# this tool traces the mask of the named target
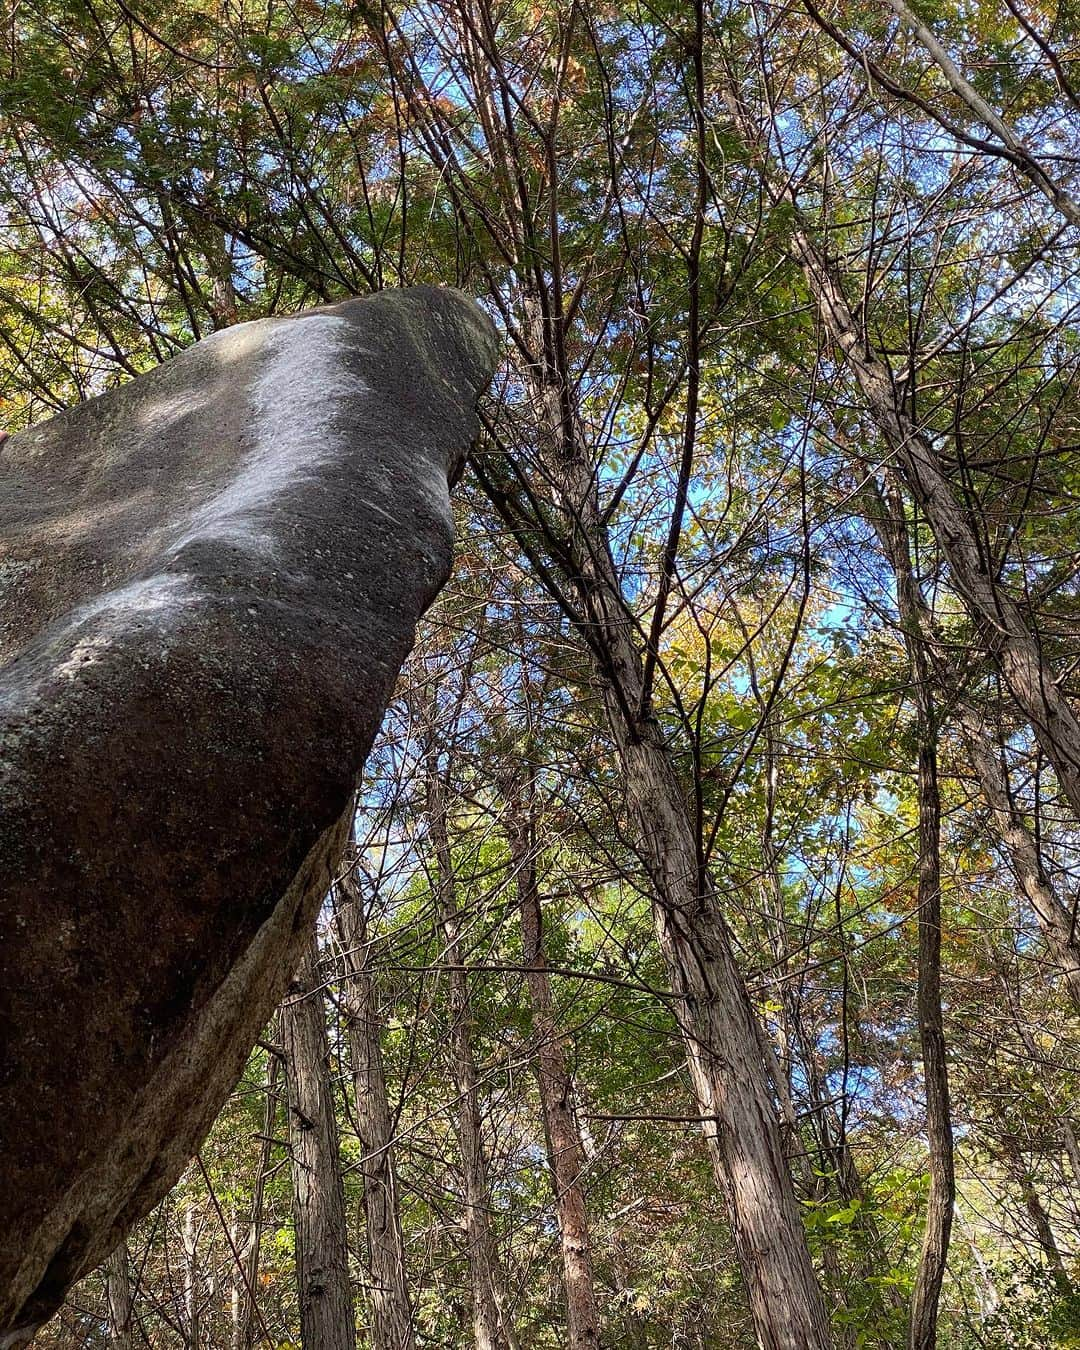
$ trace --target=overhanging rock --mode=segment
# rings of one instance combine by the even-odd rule
[[[449,574],[453,538],[447,488],[476,432],[474,402],[493,372],[495,333],[477,307],[452,290],[414,288],[224,330],[128,385],[7,440],[0,459],[0,1348],[23,1344],[67,1292],[173,1184],[210,1126],[288,977],[295,941],[324,895],[346,831],[349,796],[423,612]]]

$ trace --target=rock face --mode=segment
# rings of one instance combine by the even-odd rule
[[[455,291],[417,287],[224,330],[130,384],[6,441],[0,460],[0,1347],[23,1345],[79,1275],[96,1265],[172,1185],[208,1129],[288,978],[295,942],[325,894],[348,824],[350,795],[420,616],[450,572],[452,534],[447,488],[476,432],[474,401],[492,374],[496,338],[484,315]]]

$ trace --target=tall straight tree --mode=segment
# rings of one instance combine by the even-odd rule
[[[372,1339],[374,1350],[411,1350],[415,1343],[412,1308],[406,1281],[406,1259],[399,1207],[399,1193],[394,1151],[395,1120],[390,1107],[380,1042],[381,1023],[372,967],[372,945],[367,929],[365,896],[353,868],[347,867],[339,881],[334,906],[344,971],[340,1002],[347,1026],[353,1082],[353,1107],[362,1152],[363,1202],[371,1287]]]
[[[567,1345],[570,1350],[593,1350],[600,1345],[600,1331],[584,1185],[586,1158],[575,1107],[573,1083],[567,1062],[566,1038],[557,1020],[543,935],[543,905],[536,874],[537,843],[533,784],[508,794],[504,827],[511,860],[520,917],[525,975],[536,1048],[537,1075],[546,1143],[554,1193],[567,1302]]]
[[[679,463],[651,616],[644,632],[614,562],[608,526],[616,503],[601,505],[599,448],[591,443],[578,401],[582,376],[571,364],[572,338],[591,274],[588,262],[569,291],[563,266],[560,206],[566,133],[560,121],[573,75],[572,45],[597,38],[582,7],[574,2],[559,16],[553,29],[554,62],[549,80],[518,87],[500,47],[499,19],[487,0],[462,0],[451,7],[461,42],[451,60],[481,123],[496,197],[480,204],[454,121],[426,81],[422,61],[386,10],[370,15],[373,34],[402,91],[422,143],[443,175],[463,231],[484,233],[484,248],[507,262],[507,271],[484,268],[491,299],[508,325],[516,372],[528,400],[491,428],[493,454],[475,461],[484,488],[544,583],[589,646],[618,756],[635,841],[654,901],[657,938],[664,955],[705,1137],[730,1213],[736,1246],[761,1350],[818,1350],[831,1344],[829,1324],[786,1164],[754,1015],[732,949],[715,884],[702,855],[699,827],[652,706],[659,654],[697,447],[702,337],[717,307],[702,291],[702,260],[706,212],[712,199],[704,86],[705,0],[698,0],[673,39],[689,74],[684,110],[693,128],[692,210],[685,234],[666,240],[682,262],[687,347],[674,384],[686,386]],[[610,177],[599,198],[602,221],[618,211],[621,187],[616,128],[604,126],[611,152]],[[675,390],[658,397],[658,419]],[[651,445],[648,432],[635,464]]]
[[[956,1192],[950,1095],[941,992],[941,802],[938,778],[938,721],[931,659],[924,633],[924,603],[911,563],[903,497],[894,485],[887,485],[877,522],[885,551],[894,570],[900,622],[910,663],[917,722],[918,868],[917,904],[918,926],[918,980],[916,1000],[923,1069],[930,1164],[930,1188],[921,1251],[912,1300],[908,1340],[910,1350],[935,1350],[937,1343],[938,1308],[949,1248]]]
[[[302,1341],[305,1350],[355,1350],[356,1332],[348,1263],[348,1243],[339,1141],[331,1082],[323,989],[314,930],[310,936],[279,1013],[287,1090],[288,1129]]]
[[[473,1339],[477,1350],[511,1350],[512,1333],[501,1294],[503,1285],[491,1222],[491,1194],[483,1138],[479,1077],[471,1037],[474,1020],[465,964],[466,952],[464,922],[457,898],[449,829],[448,789],[435,738],[436,694],[432,695],[422,724],[424,772],[425,815],[433,853],[435,895],[446,968],[448,1025],[447,1050],[451,1077],[455,1091],[454,1113],[462,1176],[465,1233],[471,1290]]]
[[[258,1312],[257,1289],[264,1223],[264,1204],[267,1176],[270,1171],[275,1127],[279,1112],[279,1083],[282,1059],[276,1048],[272,1047],[267,1053],[264,1081],[264,1101],[260,1144],[249,1214],[246,1238],[241,1252],[243,1284],[236,1350],[250,1350],[255,1336],[255,1323]]]

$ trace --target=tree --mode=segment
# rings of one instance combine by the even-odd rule
[[[394,1117],[390,1107],[380,1044],[381,1023],[372,967],[372,946],[368,938],[364,896],[355,870],[346,870],[341,876],[335,909],[345,976],[340,1000],[348,1028],[353,1075],[353,1108],[362,1152],[364,1218],[372,1289],[372,1339],[376,1350],[412,1350],[414,1342],[412,1308],[406,1281],[406,1259],[399,1207],[399,1190],[394,1152]]]
[[[543,904],[536,878],[536,812],[529,787],[523,795],[511,794],[505,828],[519,906],[526,979],[536,1040],[537,1079],[558,1222],[567,1302],[567,1333],[570,1350],[583,1350],[600,1345],[599,1319],[595,1296],[593,1267],[584,1189],[586,1159],[575,1108],[572,1079],[567,1064],[565,1038],[556,1020],[543,938]]]
[[[288,1097],[287,1108],[302,1343],[313,1350],[355,1350],[356,1334],[348,1265],[348,1247],[338,1134],[330,1072],[318,952],[312,934],[279,1014]]]

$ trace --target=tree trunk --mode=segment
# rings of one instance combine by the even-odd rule
[[[529,556],[535,556],[532,541],[540,528],[576,598],[575,621],[591,653],[617,751],[636,848],[649,879],[657,937],[671,983],[673,1011],[684,1040],[691,1079],[717,1181],[726,1198],[738,1258],[761,1350],[822,1350],[832,1344],[829,1323],[786,1162],[763,1059],[760,1031],[735,959],[712,879],[699,853],[699,834],[663,735],[649,708],[643,651],[636,640],[638,621],[623,595],[599,503],[596,467],[584,453],[569,390],[547,336],[557,322],[540,323],[532,306],[535,364],[528,372],[536,403],[549,502],[539,517],[489,476],[484,484]],[[566,600],[542,567],[540,576],[562,603]],[[566,528],[556,536],[548,517],[555,517]]]
[[[1080,1012],[1080,945],[1073,930],[1072,917],[1054,889],[1044,869],[1037,844],[1015,804],[1009,788],[1007,771],[1000,754],[991,751],[987,729],[975,708],[961,697],[956,700],[961,729],[981,790],[1017,880],[1032,909],[1047,948],[1062,971],[1074,1007]],[[938,679],[950,693],[955,693],[950,660],[936,648],[931,613],[918,587],[912,584],[905,597],[913,632],[935,662]],[[876,500],[871,521],[890,560],[897,550],[897,530],[906,542],[902,499],[896,491]]]
[[[245,1301],[245,1276],[242,1249],[242,1236],[241,1223],[238,1210],[234,1209],[233,1216],[229,1228],[229,1240],[231,1253],[235,1255],[230,1267],[230,1350],[244,1350],[243,1339],[243,1316]]]
[[[132,1325],[133,1303],[130,1280],[129,1258],[126,1243],[121,1241],[110,1256],[106,1264],[107,1280],[107,1295],[109,1315],[109,1345],[112,1350],[132,1350]]]
[[[198,1263],[198,1231],[194,1207],[189,1206],[185,1213],[182,1234],[182,1243],[184,1254],[184,1314],[185,1350],[200,1350],[201,1345],[199,1272]]]
[[[798,986],[788,977],[789,938],[782,883],[781,856],[774,839],[780,777],[777,741],[766,700],[760,696],[756,676],[751,674],[751,687],[765,723],[765,808],[761,840],[762,858],[762,904],[772,947],[773,998],[778,1008],[776,1049],[763,1031],[769,1069],[779,1103],[787,1155],[805,1198],[820,1201],[833,1194],[847,1204],[858,1202],[855,1225],[865,1240],[865,1251],[860,1245],[854,1276],[865,1280],[877,1273],[873,1258],[881,1251],[881,1241],[872,1212],[864,1206],[865,1192],[841,1119],[833,1104],[833,1095],[823,1083],[815,1035],[807,1031],[801,1016]],[[822,1254],[823,1267],[837,1312],[845,1309],[844,1275],[835,1243],[826,1240]],[[792,1071],[798,1051],[798,1070],[808,1098],[807,1120],[801,1130],[792,1093]],[[870,1282],[878,1315],[886,1317],[889,1303],[898,1312],[902,1304],[898,1293],[891,1285],[882,1289]],[[839,1350],[848,1350],[856,1344],[856,1331],[842,1322],[834,1333]],[[818,1167],[812,1166],[813,1149],[817,1151]],[[804,1131],[812,1141],[807,1147]]]
[[[930,1170],[930,1187],[925,1228],[913,1296],[909,1337],[910,1350],[933,1350],[937,1343],[937,1322],[939,1298],[946,1267],[955,1195],[951,1114],[940,983],[941,909],[940,851],[940,800],[937,775],[936,732],[933,704],[927,686],[919,702],[918,794],[919,802],[918,959],[917,1005],[924,1073]],[[916,681],[921,686],[926,674],[923,668]]]
[[[302,1344],[306,1350],[356,1350],[355,1322],[349,1278],[344,1198],[337,1129],[329,1071],[329,1053],[315,935],[311,934],[281,1010],[281,1025],[288,1096],[288,1119]]]
[[[774,1106],[767,1089],[755,1018],[733,955],[711,879],[698,862],[696,841],[676,776],[658,729],[653,723],[637,741],[625,736],[620,747],[625,764],[628,802],[656,896],[654,914],[658,940],[669,970],[676,1016],[687,1047],[688,1065],[703,1118],[703,1127],[732,1218],[735,1241],[761,1350],[789,1350],[830,1345],[830,1331],[783,1154]]]
[[[595,1294],[590,1238],[582,1180],[586,1161],[574,1105],[572,1080],[566,1063],[565,1042],[556,1020],[547,961],[543,945],[542,908],[536,875],[536,849],[531,813],[519,802],[514,802],[505,829],[513,866],[521,922],[524,964],[536,1046],[538,1085],[558,1223],[567,1302],[567,1347],[571,1350],[593,1350],[600,1345],[599,1318]]]
[[[252,1199],[247,1243],[243,1253],[243,1287],[238,1350],[249,1350],[253,1342],[254,1323],[257,1311],[255,1300],[260,1259],[263,1207],[266,1179],[272,1156],[273,1136],[278,1110],[277,1082],[282,1061],[276,1053],[268,1052],[266,1066],[264,1115],[259,1157]]]
[[[544,239],[531,234],[540,222],[528,222],[528,267],[522,271],[522,317],[514,336],[523,357],[520,372],[537,405],[523,436],[531,446],[539,441],[542,462],[533,482],[524,483],[521,457],[509,449],[473,462],[484,486],[553,599],[570,615],[590,651],[612,728],[636,842],[652,886],[655,920],[709,1150],[728,1203],[736,1245],[761,1350],[822,1350],[831,1343],[828,1321],[784,1156],[763,1063],[756,1020],[733,955],[713,883],[699,854],[699,830],[673,767],[671,752],[648,708],[649,672],[655,668],[659,633],[641,648],[636,610],[627,602],[611,554],[607,524],[598,501],[598,464],[584,449],[575,402],[576,383],[567,353],[568,307],[559,252],[560,216],[553,192]],[[704,99],[704,5],[694,4],[694,33],[686,35],[696,90],[691,111],[697,149],[696,213],[687,271],[689,296],[688,389],[699,384],[700,254],[708,188],[704,151],[709,136]],[[415,62],[401,59],[385,28],[372,21],[373,36],[416,115],[427,151],[441,168],[459,209],[470,200],[437,128],[438,107]],[[665,596],[671,583],[687,484],[683,473],[659,587]],[[692,458],[694,420],[689,399],[682,467]],[[493,285],[492,298],[505,311],[509,297]],[[654,606],[654,627],[661,628],[663,604]],[[548,158],[555,161],[554,119]]]
[[[381,1027],[367,939],[364,898],[351,870],[342,877],[335,907],[346,976],[342,989],[341,1006],[346,1016],[353,1075],[355,1116],[362,1152],[363,1196],[372,1297],[372,1343],[375,1350],[412,1350],[414,1343],[412,1310],[406,1283],[405,1251],[400,1221],[398,1187],[393,1146],[395,1122],[389,1103],[380,1044]]]
[[[933,695],[930,655],[923,634],[925,606],[911,565],[907,530],[899,491],[890,493],[886,510],[875,524],[896,576],[898,611],[912,673],[917,714],[919,837],[918,902],[918,970],[917,1005],[925,1087],[930,1179],[926,1221],[912,1301],[909,1328],[909,1350],[933,1350],[937,1343],[938,1302],[946,1267],[955,1198],[955,1184],[949,1084],[941,998],[941,936],[940,799],[937,764],[937,718]]]
[[[579,560],[583,581],[599,614],[605,641],[603,693],[619,756],[638,850],[650,879],[657,939],[668,970],[675,1015],[686,1046],[688,1065],[717,1179],[727,1199],[734,1239],[760,1347],[767,1350],[813,1350],[831,1345],[829,1325],[784,1156],[775,1108],[767,1086],[756,1020],[735,960],[711,876],[699,858],[697,834],[667,746],[655,718],[634,716],[644,701],[642,659],[632,639],[605,532],[600,532],[592,478],[582,483],[580,467],[570,462],[564,471],[564,498],[590,523],[588,552]]]
[[[505,1316],[498,1297],[500,1279],[490,1218],[490,1192],[482,1136],[478,1074],[471,1046],[472,1010],[464,964],[461,918],[457,904],[448,829],[446,793],[433,743],[427,753],[426,781],[428,826],[435,856],[437,898],[447,966],[449,1016],[448,1049],[457,1105],[456,1124],[462,1173],[465,1228],[471,1289],[473,1330],[476,1350],[511,1350]]]

